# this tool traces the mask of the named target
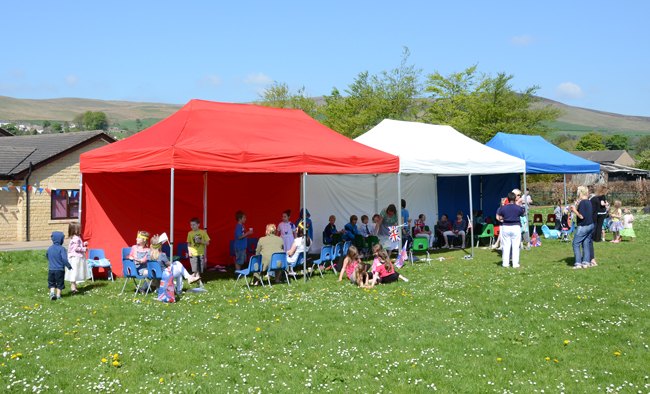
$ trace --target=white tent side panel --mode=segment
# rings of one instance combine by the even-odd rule
[[[319,251],[323,244],[322,233],[329,220],[329,215],[335,215],[337,229],[342,229],[349,221],[351,215],[357,215],[361,226],[361,215],[368,215],[370,224],[374,214],[379,212],[393,202],[399,210],[400,205],[397,195],[397,183],[396,174],[383,174],[381,175],[308,175],[306,181],[307,207],[310,212],[314,231],[314,241],[311,252]],[[401,174],[402,198],[406,200],[412,222],[422,213],[426,215],[428,225],[433,226],[437,220],[437,180],[435,175],[427,174]]]

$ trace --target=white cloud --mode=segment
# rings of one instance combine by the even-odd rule
[[[65,77],[65,82],[68,86],[72,87],[76,86],[78,82],[78,78],[76,75],[72,74],[69,75]]]
[[[521,35],[519,36],[515,36],[510,39],[511,44],[517,46],[526,46],[530,45],[534,42],[534,38],[532,36],[528,35]]]
[[[572,82],[563,82],[556,87],[556,91],[557,95],[563,98],[574,99],[579,99],[584,97],[584,92],[580,86]]]
[[[219,76],[212,74],[210,74],[203,77],[203,78],[199,80],[199,85],[203,86],[212,87],[217,87],[221,85],[222,84],[222,80]]]
[[[262,85],[262,86],[271,84],[274,81],[270,77],[260,72],[261,73],[256,73],[250,74],[244,79],[244,83],[248,85],[255,85],[259,86]]]

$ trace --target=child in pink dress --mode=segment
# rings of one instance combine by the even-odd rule
[[[282,213],[282,221],[278,224],[277,229],[282,240],[284,246],[284,250],[287,251],[291,249],[295,236],[296,228],[294,223],[290,222],[290,217],[291,211],[287,210]]]
[[[78,293],[77,282],[85,281],[88,277],[88,267],[85,256],[85,253],[87,249],[87,243],[82,240],[80,236],[81,232],[81,228],[79,223],[70,223],[68,231],[70,239],[68,250],[68,260],[73,268],[65,272],[65,280],[70,282],[71,292],[74,294]]]

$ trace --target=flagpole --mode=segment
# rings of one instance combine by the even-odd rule
[[[302,178],[302,195],[303,219],[302,217],[303,223],[303,235],[305,243],[305,247],[303,253],[303,275],[304,281],[306,284],[307,278],[306,268],[307,262],[307,239],[308,235],[307,220],[306,222],[307,217],[306,194],[306,179],[307,173],[303,171]]]
[[[403,219],[401,213],[402,208],[401,207],[401,174],[399,171],[397,174],[397,182],[398,200],[397,198],[398,206],[397,210],[398,218],[398,226],[403,225],[402,221]],[[399,243],[398,254],[400,250],[401,252],[402,247],[403,237],[400,236],[398,239]],[[400,231],[402,231],[401,229],[400,227]]]

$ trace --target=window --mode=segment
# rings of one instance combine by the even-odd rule
[[[79,199],[79,189],[57,189],[51,191],[51,219],[78,219]]]

